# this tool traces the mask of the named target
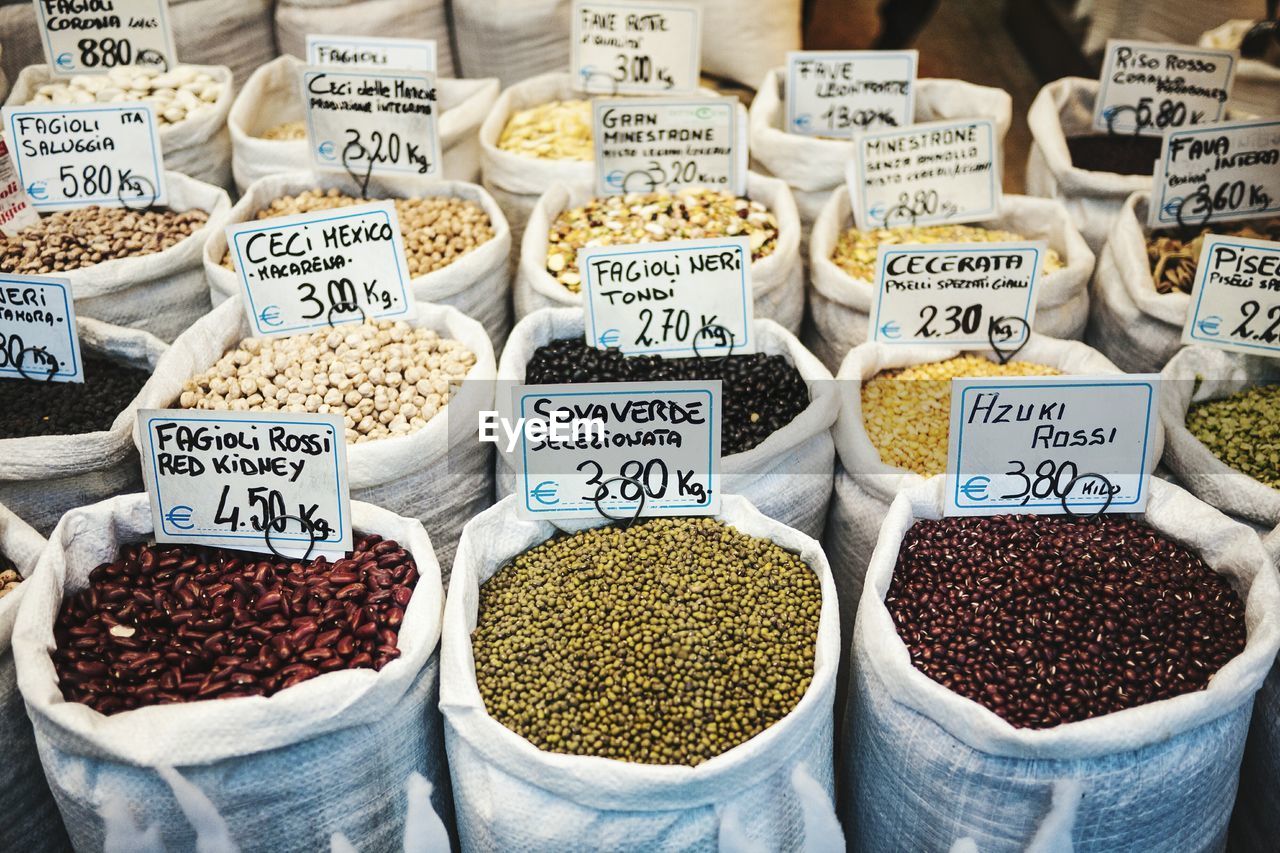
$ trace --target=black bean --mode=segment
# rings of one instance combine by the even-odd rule
[[[1085,171],[1107,172],[1125,175],[1152,175],[1155,161],[1159,158],[1162,141],[1160,137],[1125,135],[1087,135],[1067,138],[1067,144],[1072,165]]]
[[[106,430],[137,394],[150,375],[148,371],[132,367],[98,354],[82,350],[85,382],[81,384],[9,379],[0,380],[0,438],[77,434]],[[29,372],[36,377],[42,376],[42,367],[32,367]]]

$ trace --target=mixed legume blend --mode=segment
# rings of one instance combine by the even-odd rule
[[[1191,406],[1186,417],[1186,428],[1224,463],[1273,488],[1280,488],[1280,384],[1251,387],[1222,399],[1198,403]]]
[[[789,713],[802,698],[812,680],[821,604],[820,580],[799,557],[766,540],[749,536],[711,518],[663,518],[640,522],[626,529],[604,527],[553,539],[518,556],[481,586],[477,626],[472,634],[478,688],[490,716],[544,750],[650,764],[697,765],[757,735]]]
[[[66,105],[96,103],[145,102],[153,105],[159,127],[174,125],[207,111],[224,93],[224,85],[208,73],[191,66],[180,65],[168,71],[136,65],[115,68],[102,75],[78,75],[65,80],[53,80],[37,87],[28,104]]]
[[[591,101],[583,99],[550,102],[515,112],[510,116],[496,143],[499,149],[540,159],[589,161],[594,157]]]
[[[85,381],[81,383],[43,382],[50,368],[42,365],[23,366],[33,380],[0,380],[0,439],[38,436],[69,435],[109,430],[118,415],[127,408],[150,377],[150,373],[87,350],[81,350]]]
[[[176,211],[161,209],[138,211],[120,208],[90,206],[43,215],[39,222],[12,236],[0,234],[0,272],[27,274],[48,274],[78,269],[117,259],[154,254],[174,246],[200,229],[208,222],[208,214],[203,210]]]
[[[850,275],[861,280],[872,280],[875,275],[879,247],[883,245],[896,245],[934,243],[986,242],[1009,242],[1026,240],[1024,236],[1011,231],[968,225],[936,225],[932,226],[900,226],[862,230],[851,228],[843,232],[838,239],[831,258],[834,263]],[[1048,249],[1040,272],[1047,274],[1061,269],[1063,264],[1056,250]]]
[[[1205,235],[1212,234],[1216,235],[1274,241],[1280,241],[1280,216],[1271,219],[1241,224],[1224,223],[1205,228],[1194,236],[1171,231],[1154,231],[1148,239],[1146,249],[1154,286],[1159,293],[1170,293],[1176,291],[1191,294]]]
[[[123,545],[116,559],[92,570],[87,588],[65,599],[55,620],[53,661],[64,699],[110,714],[153,705],[242,696],[268,696],[326,672],[347,669],[380,669],[400,656],[398,632],[418,578],[414,558],[394,541],[357,533],[353,551],[334,563],[322,557],[307,562],[199,546],[177,545]]]

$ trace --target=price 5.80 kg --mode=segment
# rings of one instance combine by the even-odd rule
[[[62,195],[66,198],[70,198],[132,194],[132,198],[142,198],[148,194],[144,182],[135,176],[130,168],[113,168],[104,164],[79,167],[64,165],[59,168],[59,177]]]

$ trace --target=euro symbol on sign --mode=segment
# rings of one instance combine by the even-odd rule
[[[796,117],[794,123],[797,128],[807,129],[810,125],[812,120],[810,114],[803,114]]]
[[[881,336],[890,340],[894,340],[901,337],[900,328],[896,322],[890,321],[880,327]]]
[[[1216,336],[1219,334],[1222,318],[1216,315],[1212,315],[1197,322],[1198,327],[1203,334],[1210,336]]]
[[[262,323],[271,327],[277,327],[281,325],[280,314],[278,307],[273,305],[269,305],[264,308],[258,316]]]
[[[327,160],[334,160],[334,143],[331,141],[324,141],[318,146],[317,151],[321,157]]]
[[[61,68],[69,68],[74,67],[74,60],[72,54],[69,52],[64,52],[56,58],[55,63]]]
[[[614,327],[603,332],[599,337],[599,341],[602,346],[606,348],[612,348],[618,345],[620,334],[619,330]]]
[[[32,199],[39,200],[44,200],[47,196],[46,183],[42,182],[34,182],[27,187],[27,193]]]
[[[711,118],[712,112],[709,107],[700,107],[695,112],[696,117],[701,120],[706,120]]]
[[[181,530],[192,530],[194,526],[191,522],[193,511],[191,507],[184,505],[172,507],[164,516],[166,522],[175,527]]]
[[[558,504],[560,502],[557,496],[557,485],[555,481],[541,481],[530,491],[530,495],[541,504],[550,506]]]
[[[990,483],[990,478],[985,476],[975,476],[970,478],[960,487],[960,491],[964,494],[966,498],[972,501],[979,501],[987,499],[987,488]]]

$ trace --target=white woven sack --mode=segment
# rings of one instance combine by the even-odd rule
[[[1047,84],[1039,91],[1028,112],[1027,119],[1033,139],[1027,163],[1026,186],[1028,195],[1059,199],[1067,209],[1092,251],[1099,252],[1106,241],[1115,215],[1132,192],[1151,189],[1152,176],[1087,171],[1072,165],[1066,139],[1070,137],[1097,134],[1092,128],[1092,115],[1098,88],[1098,80],[1066,76]]]
[[[439,565],[421,523],[361,502],[351,503],[354,529],[394,539],[413,555],[420,575],[399,632],[401,656],[380,670],[360,669],[329,672],[268,697],[242,697],[147,707],[107,716],[63,699],[49,652],[55,647],[53,625],[63,598],[84,588],[92,568],[114,559],[120,545],[147,540],[154,529],[147,495],[131,494],[75,509],[54,530],[22,605],[12,639],[19,684],[33,722],[45,772],[75,846],[83,851],[104,849],[104,813],[123,811],[142,827],[156,826],[165,850],[196,850],[196,831],[170,786],[175,768],[225,823],[229,838],[206,849],[313,851],[327,848],[331,832],[340,832],[362,849],[385,850],[404,833],[405,800],[390,793],[416,771],[440,788],[445,775],[436,702],[442,594]]]
[[[489,217],[495,236],[445,268],[413,278],[411,282],[413,297],[420,301],[450,305],[480,323],[499,347],[511,326],[509,301],[511,233],[501,210],[493,198],[478,185],[454,181],[406,185],[399,181],[376,179],[369,182],[368,194],[371,199],[395,199],[430,195],[460,198],[477,202]],[[297,170],[259,178],[247,189],[228,215],[225,226],[252,220],[275,199],[311,190],[336,188],[352,196],[359,196],[359,187],[348,175]],[[215,307],[243,290],[238,273],[221,265],[228,246],[224,228],[211,235],[204,246],[202,263],[212,303]]]
[[[1275,569],[1252,532],[1176,487],[1154,478],[1144,519],[1155,528],[1198,552],[1215,571],[1228,578],[1246,604],[1247,643],[1243,652],[1219,670],[1205,690],[1045,730],[1015,728],[984,707],[949,690],[914,668],[883,601],[892,577],[902,537],[916,520],[942,516],[944,478],[940,477],[897,497],[886,519],[868,573],[852,641],[853,671],[842,765],[842,819],[856,850],[945,850],[964,837],[981,850],[1022,850],[1039,833],[1045,812],[1058,811],[1057,843],[1039,849],[1092,851],[1206,851],[1223,849],[1254,698],[1280,647],[1280,588]]]
[[[853,143],[847,139],[819,138],[790,133],[786,131],[785,101],[786,67],[774,67],[765,75],[749,111],[750,150],[753,171],[783,179],[792,190],[801,218],[807,229],[818,217],[833,190],[845,184],[847,164],[853,155]],[[1000,152],[1012,119],[1011,96],[1004,90],[951,79],[924,78],[917,80],[913,123],[972,118],[994,119],[996,132],[995,149]]]
[[[1276,103],[1280,95],[1280,68],[1260,59],[1241,58],[1237,65],[1231,88],[1229,104],[1232,109],[1259,115],[1273,115],[1277,112]],[[1233,49],[1238,49],[1244,35],[1255,24],[1254,20],[1228,20],[1214,29],[1204,32],[1199,39],[1199,46]]]
[[[454,566],[455,581],[447,602],[442,643],[441,706],[462,849],[474,851],[660,851],[715,850],[722,820],[732,813],[740,831],[763,851],[796,851],[805,846],[805,826],[792,778],[798,767],[831,794],[832,702],[840,645],[832,582],[827,561],[816,541],[761,514],[743,497],[725,494],[718,519],[747,534],[768,539],[799,555],[820,578],[823,598],[816,649],[814,678],[795,710],[756,737],[696,767],[659,766],[545,752],[488,716],[477,686],[470,634],[477,623],[479,587],[510,559],[558,533],[553,524],[518,519],[514,498],[507,498],[472,520],[466,527]]]
[[[1105,354],[1126,372],[1159,372],[1182,346],[1181,334],[1190,305],[1190,296],[1180,291],[1162,294],[1155,289],[1146,249],[1148,230],[1145,225],[1150,192],[1142,191],[1131,194],[1112,221],[1109,236],[1100,254],[1092,283],[1089,322],[1085,339]]]
[[[108,429],[90,433],[0,439],[0,502],[41,532],[48,533],[68,509],[142,487],[140,461],[129,439],[135,418],[135,410],[153,377],[115,418]],[[77,320],[82,350],[110,356],[115,361],[148,371],[154,368],[168,347],[164,342],[143,331],[108,325],[85,317]]]
[[[528,78],[551,71],[567,69],[570,64],[571,3],[567,0],[451,0],[457,49],[456,63],[461,77],[497,77],[504,89]]]
[[[479,411],[492,408],[495,365],[492,345],[480,324],[451,307],[419,302],[411,326],[435,329],[441,336],[459,341],[475,354],[476,362],[442,411],[423,428],[409,434],[348,445],[347,456],[351,496],[423,522],[436,545],[436,554],[451,557],[464,522],[489,504],[492,493],[491,449],[477,440]],[[223,355],[252,333],[239,296],[222,303],[179,338],[156,366],[155,374],[138,403],[139,408],[166,408],[175,407],[186,380],[214,365]],[[134,443],[141,446],[136,427],[132,431]]]
[[[1088,283],[1094,269],[1094,256],[1060,203],[1050,200],[1018,195],[1004,195],[999,217],[977,224],[983,227],[1013,231],[1028,239],[1044,239],[1065,264],[1061,270],[1042,275],[1038,283],[1034,329],[1042,334],[1063,339],[1078,339],[1084,331],[1089,306]],[[831,194],[811,233],[809,263],[811,287],[808,294],[811,323],[806,330],[806,346],[835,371],[850,349],[867,340],[874,289],[872,281],[854,278],[831,259],[840,235],[853,226],[847,187],[840,187]]]
[[[305,119],[299,91],[300,70],[306,63],[288,53],[258,68],[243,87],[233,103],[228,118],[232,147],[232,169],[237,190],[242,193],[254,182],[264,176],[308,168],[312,161],[306,140],[270,140],[262,138],[263,133],[281,124]],[[441,178],[473,182],[479,180],[479,148],[477,130],[498,95],[498,82],[493,79],[460,79],[438,78],[437,93],[440,112],[437,125],[443,161]],[[430,184],[431,179],[396,177],[399,184]]]
[[[799,258],[800,224],[791,192],[782,181],[749,172],[746,197],[764,204],[776,217],[779,232],[774,253],[751,264],[755,317],[774,320],[794,334],[799,332],[804,306],[803,268]],[[552,186],[541,196],[530,217],[521,244],[521,256],[514,287],[514,314],[518,321],[539,308],[583,305],[583,295],[569,291],[546,271],[547,236],[556,217],[567,208],[584,204],[595,196],[589,184]]]
[[[430,39],[436,42],[437,74],[442,77],[456,76],[450,37],[448,0],[277,0],[275,11],[275,34],[280,53],[306,59],[306,38],[308,34]]]
[[[17,684],[16,669],[10,647],[13,625],[26,588],[25,582],[0,600],[0,752],[6,759],[0,763],[0,807],[6,817],[0,824],[0,849],[49,852],[66,850],[67,840],[56,805],[45,782],[31,726]],[[31,576],[45,544],[44,537],[0,504],[0,555],[9,558],[24,579]]]
[[[883,371],[953,358],[967,352],[994,359],[994,354],[984,349],[962,350],[930,345],[899,346],[867,341],[849,352],[836,377],[842,400],[832,433],[840,465],[836,472],[834,496],[823,545],[830,556],[844,614],[850,621],[862,592],[864,573],[875,547],[881,525],[897,494],[926,482],[924,476],[882,462],[864,427],[861,396],[863,384]],[[1064,374],[1090,375],[1119,373],[1116,367],[1097,351],[1077,341],[1064,341],[1034,333],[1014,358],[1057,368]],[[1160,437],[1158,433],[1149,460],[1153,469],[1161,454]]]
[[[701,65],[704,72],[734,81],[748,87],[756,86],[769,70],[785,63],[787,52],[801,49],[802,0],[754,0],[745,3],[740,0],[696,0],[702,11]]]
[[[835,455],[829,431],[836,418],[840,398],[830,373],[787,331],[773,321],[757,320],[754,326],[758,352],[785,355],[806,382],[811,402],[794,420],[748,451],[721,456],[721,493],[746,496],[763,514],[815,537],[821,537],[831,493],[831,476]],[[527,364],[538,348],[558,339],[584,337],[583,313],[575,309],[542,309],[521,320],[514,329],[499,363],[496,409],[503,417],[511,416],[511,387],[525,381]],[[515,462],[503,452],[498,453],[496,484],[498,498],[511,494],[515,485]]]
[[[192,178],[227,189],[231,188],[231,144],[226,121],[234,96],[231,70],[225,66],[188,66],[209,75],[224,87],[221,96],[213,103],[202,108],[198,114],[177,124],[159,127],[158,134],[166,170],[180,173]],[[30,65],[20,73],[5,103],[9,106],[24,106],[33,98],[38,88],[54,79],[48,65]]]

